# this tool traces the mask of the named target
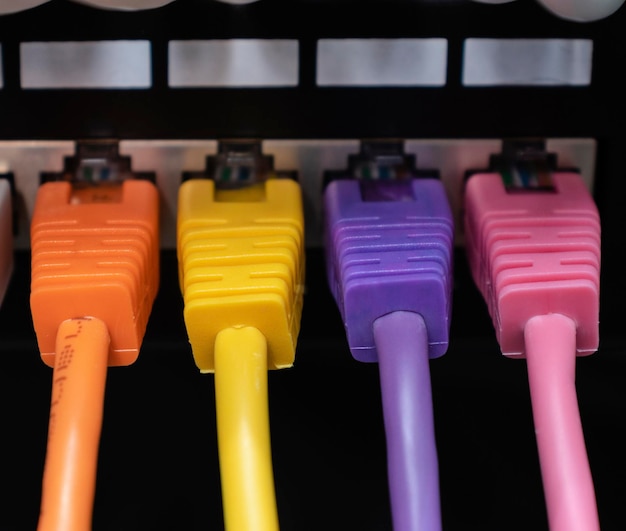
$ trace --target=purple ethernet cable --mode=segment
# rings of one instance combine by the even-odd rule
[[[433,419],[429,359],[443,355],[448,347],[451,303],[453,232],[452,216],[443,185],[438,179],[423,178],[404,181],[361,181],[349,179],[331,181],[325,189],[325,236],[327,273],[330,286],[342,316],[353,358],[366,362],[379,362],[387,451],[388,475],[394,531],[441,531],[438,466]]]

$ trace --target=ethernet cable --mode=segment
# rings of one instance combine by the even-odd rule
[[[361,154],[351,158],[349,172],[328,173],[324,196],[326,262],[329,285],[340,310],[352,355],[358,361],[379,363],[387,452],[388,478],[394,531],[439,531],[441,527],[438,463],[432,406],[429,359],[444,355],[448,345],[451,304],[453,227],[452,214],[442,182],[436,178],[418,178],[412,158],[404,156],[396,143],[364,143]]]
[[[494,171],[474,174],[466,181],[465,200],[465,234],[467,251],[473,277],[487,304],[503,355],[514,358],[526,357],[532,407],[549,523],[551,531],[591,531],[600,529],[593,483],[585,446],[575,387],[575,355],[587,355],[597,351],[599,340],[600,219],[592,198],[578,173],[553,169],[555,162],[546,160],[544,153],[513,146],[498,160],[494,159]]]
[[[117,146],[98,142],[77,144],[77,156],[66,159],[66,171],[60,175],[46,175],[37,195],[31,226],[32,273],[30,303],[35,332],[43,361],[53,368],[52,397],[38,531],[85,531],[92,528],[91,524],[107,367],[128,365],[136,361],[158,286],[159,272],[159,255],[158,192],[154,183],[129,170],[129,160],[117,155]]]
[[[272,168],[271,157],[262,156],[259,143],[223,142],[217,157],[207,157],[207,171],[189,177],[180,187],[178,207],[177,246],[180,282],[184,300],[184,318],[195,361],[201,372],[215,374],[215,382],[218,446],[225,526],[229,531],[276,530],[279,526],[272,467],[267,386],[267,370],[288,367],[293,364],[303,302],[304,266],[304,225],[301,192],[296,180],[278,175]]]

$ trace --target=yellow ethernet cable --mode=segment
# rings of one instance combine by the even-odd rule
[[[229,531],[270,531],[279,529],[272,468],[267,385],[267,370],[288,367],[293,364],[303,302],[304,266],[304,223],[301,190],[296,180],[280,177],[260,163],[269,159],[260,155],[260,148],[251,154],[249,145],[221,145],[221,162],[208,178],[192,178],[183,183],[179,191],[177,233],[177,247],[180,282],[184,300],[184,318],[195,361],[201,372],[214,372],[219,456],[225,528]]]

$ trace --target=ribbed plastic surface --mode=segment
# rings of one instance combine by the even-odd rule
[[[258,328],[267,339],[269,368],[287,367],[293,365],[303,303],[304,267],[304,224],[301,191],[297,182],[289,179],[270,179],[253,190],[241,189],[217,194],[212,179],[192,179],[182,184],[179,192],[178,215],[178,250],[180,282],[185,304],[184,317],[196,364],[202,372],[214,372],[214,344],[217,333],[228,327],[252,326]]]
[[[42,358],[50,366],[54,365],[56,335],[60,323],[65,320],[80,317],[97,317],[106,323],[111,339],[110,366],[128,365],[136,360],[159,283],[159,256],[158,191],[151,182],[139,180],[123,182],[119,201],[103,202],[107,193],[94,187],[94,202],[89,202],[88,194],[81,192],[82,203],[72,203],[72,188],[69,182],[54,182],[43,184],[38,192],[31,225],[32,275],[30,302],[34,326]]]
[[[429,356],[437,357],[445,353],[448,346],[451,306],[453,227],[452,215],[443,184],[437,179],[414,179],[411,183],[413,200],[363,201],[360,182],[353,180],[337,180],[330,183],[325,191],[325,231],[328,280],[343,318],[351,351],[356,360],[371,362],[377,361],[372,326],[377,318],[395,311],[407,311],[419,313],[425,321],[429,337]]]
[[[473,276],[487,303],[503,354],[518,357],[524,354],[523,330],[527,321],[534,316],[557,313],[570,317],[577,325],[577,351],[580,355],[593,353],[598,348],[599,328],[600,218],[592,198],[578,174],[562,172],[553,174],[555,191],[523,191],[507,192],[499,174],[476,174],[469,179],[466,186],[465,211],[465,234],[467,251]]]

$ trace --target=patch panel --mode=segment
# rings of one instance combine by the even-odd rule
[[[348,155],[358,153],[360,139],[265,139],[262,143],[264,153],[273,156],[276,170],[297,170],[304,196],[307,247],[321,246],[322,218],[322,184],[324,170],[340,170],[346,167]],[[120,154],[130,156],[133,171],[154,171],[161,196],[161,249],[174,249],[177,197],[183,171],[198,171],[204,169],[206,156],[217,153],[218,142],[214,139],[200,140],[120,140]],[[64,157],[73,155],[75,150],[74,141],[1,141],[0,146],[0,173],[11,171],[15,178],[17,221],[15,243],[16,249],[27,249],[29,245],[29,225],[41,172],[59,172],[63,167]],[[490,154],[500,153],[502,145],[502,139],[404,139],[405,153],[416,155],[418,168],[438,170],[449,197],[455,220],[457,245],[464,244],[461,229],[461,200],[464,176],[467,170],[487,168]],[[556,154],[560,166],[579,169],[586,185],[593,191],[596,153],[596,141],[591,138],[555,138],[546,140],[546,149]]]

